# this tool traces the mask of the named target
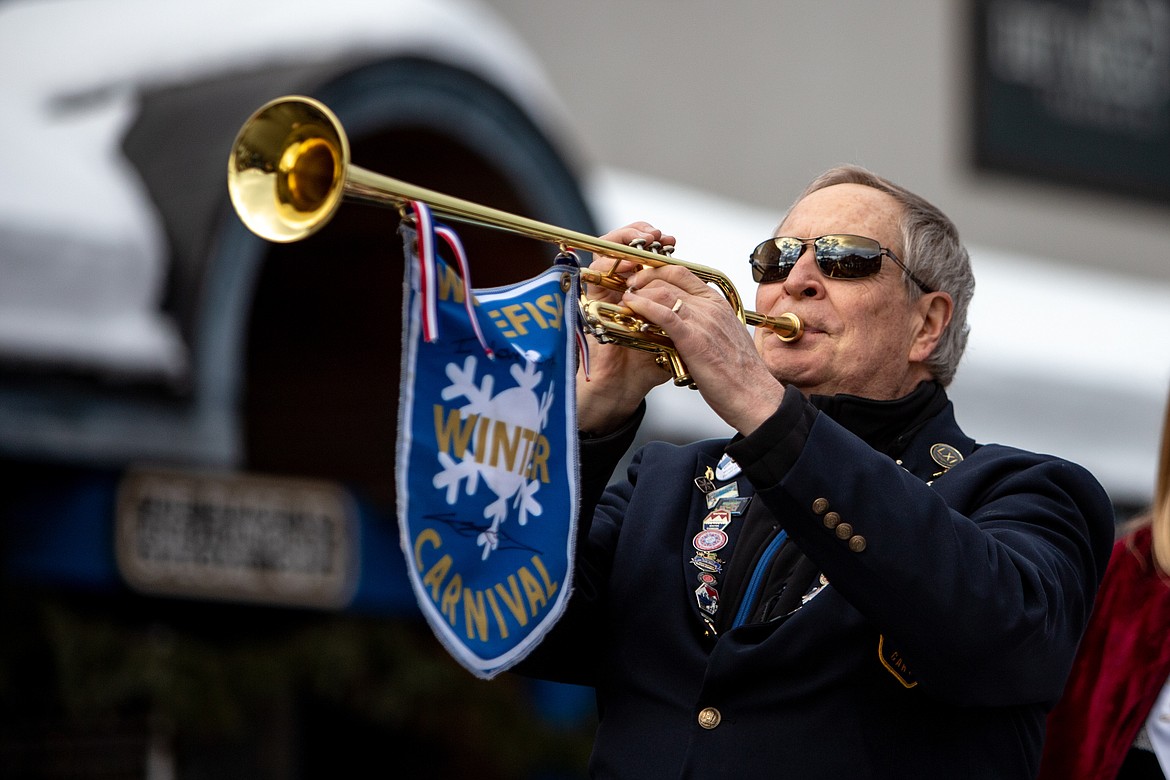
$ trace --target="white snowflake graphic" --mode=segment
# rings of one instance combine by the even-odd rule
[[[474,495],[481,479],[497,498],[484,508],[484,516],[491,524],[476,537],[484,560],[499,546],[500,526],[508,517],[510,508],[516,510],[518,523],[525,526],[530,516],[539,516],[543,509],[535,497],[540,487],[540,478],[530,478],[530,467],[537,444],[536,437],[545,428],[553,398],[553,386],[539,397],[535,391],[542,378],[531,355],[521,353],[523,365],[513,364],[509,371],[517,385],[492,396],[494,377],[488,374],[477,384],[477,357],[468,355],[461,368],[456,362],[447,365],[446,374],[451,383],[441,391],[442,400],[447,401],[463,397],[468,401],[459,409],[462,421],[476,414],[476,426],[491,426],[481,436],[478,431],[470,437],[468,446],[459,462],[442,450],[437,454],[441,469],[433,478],[434,488],[446,490],[446,501],[450,506],[457,502],[463,481],[466,496]],[[496,439],[502,435],[517,444],[519,454],[511,464],[496,462]],[[485,451],[476,451],[480,444]]]

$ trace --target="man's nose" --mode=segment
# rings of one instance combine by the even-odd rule
[[[824,277],[815,260],[814,251],[812,245],[806,245],[786,279],[782,283],[787,294],[793,297],[804,298],[814,298],[823,295],[825,290]]]

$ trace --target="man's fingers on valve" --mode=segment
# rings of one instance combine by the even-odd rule
[[[673,237],[664,234],[648,222],[637,221],[611,231],[602,236],[602,239],[616,243],[629,246],[636,242],[648,245],[654,242],[667,243],[664,239],[668,239],[670,244],[674,242]]]
[[[624,302],[637,312],[665,324],[664,318],[675,317],[682,318],[684,314],[690,313],[690,307],[696,298],[686,289],[671,283],[663,279],[640,273],[641,280],[645,282],[645,287],[629,287]],[[647,303],[652,306],[647,309]]]
[[[691,295],[706,297],[716,293],[704,282],[696,276],[688,269],[679,265],[666,264],[661,266],[644,268],[632,276],[627,281],[631,289],[639,290],[652,288],[660,286],[674,288]],[[659,302],[668,307],[672,305],[677,293]]]
[[[634,248],[662,255],[671,255],[675,250],[675,237],[656,231],[651,231],[645,236],[639,236],[629,241],[628,245]]]

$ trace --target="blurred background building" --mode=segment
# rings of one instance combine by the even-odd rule
[[[587,233],[645,218],[680,236],[678,257],[723,269],[750,301],[746,257],[808,180],[836,162],[861,163],[925,195],[954,217],[971,248],[978,284],[969,354],[952,389],[963,425],[977,438],[1063,454],[1095,471],[1126,518],[1150,498],[1160,416],[1170,375],[1170,0],[922,0],[747,3],[336,0],[328,4],[266,0],[0,0],[0,90],[9,113],[0,127],[0,539],[5,640],[0,649],[0,777],[303,778],[388,772],[396,776],[581,777],[591,729],[588,692],[505,677],[485,684],[454,665],[417,617],[398,546],[393,487],[403,266],[394,211],[348,205],[323,232],[299,244],[268,245],[244,229],[226,201],[225,168],[234,133],[257,106],[284,93],[311,94],[339,113],[360,167]],[[463,230],[478,287],[520,280],[547,266],[554,250],[514,236]],[[692,392],[668,386],[655,392],[643,437],[683,439],[725,432]]]

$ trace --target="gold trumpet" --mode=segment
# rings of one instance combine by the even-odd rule
[[[449,220],[503,230],[555,244],[564,252],[581,249],[615,259],[607,272],[583,268],[580,275],[586,282],[619,291],[626,289],[625,279],[616,272],[621,260],[654,267],[670,264],[682,266],[719,290],[745,325],[767,327],[783,341],[794,341],[802,335],[803,325],[795,314],[787,313],[775,318],[745,310],[738,293],[727,276],[715,269],[678,260],[664,253],[619,244],[439,193],[350,165],[349,141],[338,118],[323,103],[304,96],[285,96],[261,106],[241,127],[232,149],[228,167],[228,189],[233,206],[247,228],[265,240],[281,243],[297,241],[315,233],[330,220],[344,200],[398,209],[404,215],[409,201],[423,201],[436,215]],[[675,385],[694,387],[690,374],[664,331],[621,306],[589,299],[582,293],[581,308],[586,325],[596,340],[655,353],[657,362],[673,374]]]

